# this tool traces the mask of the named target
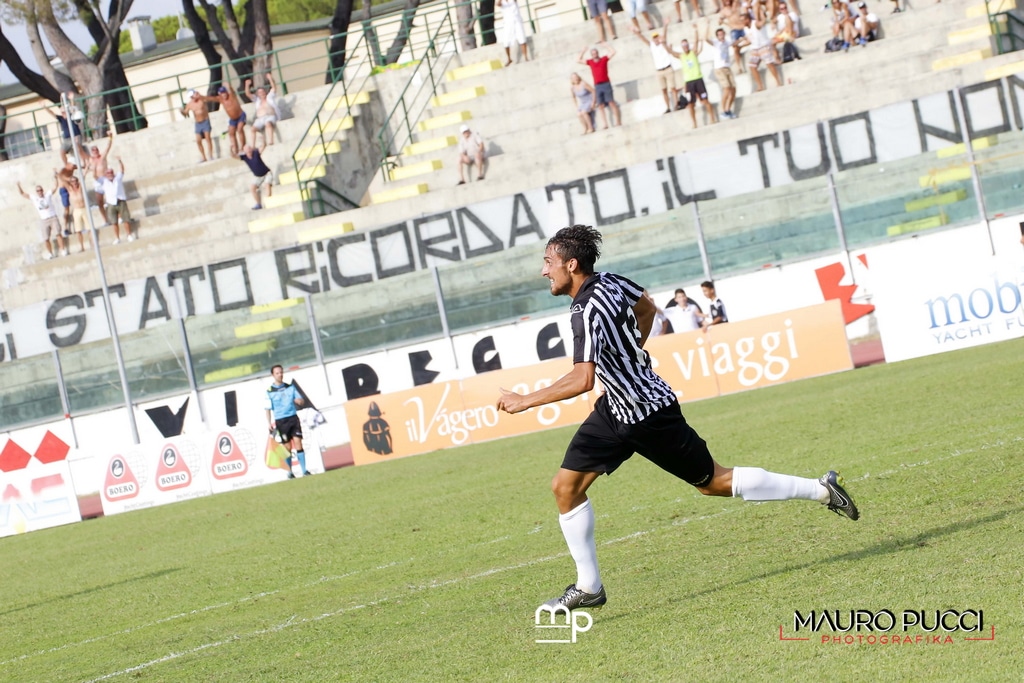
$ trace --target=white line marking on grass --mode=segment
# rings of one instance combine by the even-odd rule
[[[189,650],[168,654],[163,657],[94,679],[91,683],[131,673],[208,649],[275,632],[288,628],[341,615],[349,612],[383,603],[395,598],[384,597],[376,600],[312,617],[299,619],[294,616],[283,624],[197,646]],[[444,580],[436,579],[427,584],[408,587],[409,592],[417,592],[490,577],[498,574],[527,568],[569,556],[567,551],[508,566],[494,568],[465,577],[458,577]],[[930,465],[1007,444],[1004,440],[999,440],[990,444],[982,444],[975,448],[954,451],[946,455],[911,463],[902,463],[897,467],[872,474],[867,472],[848,481],[862,481],[874,476],[889,476],[909,469]],[[34,654],[45,654],[131,632],[186,616],[241,603],[255,598],[273,594],[280,591],[271,591],[254,596],[249,596],[233,602],[205,607],[111,634],[53,648]],[[752,504],[745,504],[704,515],[673,520],[667,525],[645,530],[639,530],[618,538],[603,541],[600,545],[610,545],[635,539],[657,531],[691,523],[706,521],[749,508]],[[360,573],[361,569],[334,577],[323,577],[307,586],[348,577]],[[378,570],[411,563],[415,558],[378,565]],[[1,663],[2,665],[34,656],[30,653]],[[1012,443],[1024,442],[1024,436],[1008,440]],[[538,526],[525,533],[530,534],[536,533],[542,528]],[[494,543],[511,537],[503,537],[485,543]],[[682,502],[681,498],[672,502]]]

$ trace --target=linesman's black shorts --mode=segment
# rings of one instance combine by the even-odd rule
[[[277,429],[282,436],[286,444],[294,438],[303,438],[301,423],[297,415],[287,416],[276,420],[276,425]]]
[[[696,487],[706,486],[714,474],[714,462],[705,442],[687,423],[677,402],[659,410],[637,424],[625,424],[615,419],[607,403],[606,396],[602,395],[596,402],[593,412],[581,425],[569,444],[561,466],[571,471],[612,473],[635,452],[672,474]]]

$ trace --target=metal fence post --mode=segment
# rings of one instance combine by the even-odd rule
[[[960,127],[963,132],[964,144],[967,162],[971,172],[972,183],[979,213],[987,232],[990,244],[991,253],[995,255],[996,251],[980,179],[974,153],[973,146],[965,112],[965,104],[961,88],[955,88],[955,94],[956,111]]]
[[[315,357],[323,372],[329,396],[333,393],[331,389],[330,380],[325,363],[322,345],[319,335],[319,330],[316,321],[315,313],[310,296],[304,297],[307,318],[314,349]]]
[[[74,427],[74,423],[71,419],[70,410],[70,405],[58,350],[53,348],[52,355],[55,368],[59,394],[64,418],[69,420],[69,424],[71,428],[72,439],[74,448],[78,448],[77,435]]]
[[[838,236],[840,247],[845,255],[846,261],[846,269],[853,283],[856,284],[855,276],[849,249],[847,244],[845,232],[838,195],[833,173],[829,172],[827,175],[828,188],[833,216],[834,224]]]
[[[713,280],[711,266],[709,256],[707,250],[706,242],[699,210],[698,203],[695,199],[691,205],[697,237],[697,242],[701,257],[705,280]]]
[[[444,338],[447,339],[452,349],[454,366],[458,370],[458,359],[452,336],[449,327],[444,299],[443,291],[439,275],[438,267],[434,266],[431,271],[437,305]]]

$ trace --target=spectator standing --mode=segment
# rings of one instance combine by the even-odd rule
[[[499,0],[503,19],[503,41],[507,60],[505,66],[510,66],[512,63],[511,50],[514,44],[518,44],[520,48],[523,62],[529,61],[524,25],[517,0]]]
[[[578,117],[583,125],[584,129],[584,135],[594,132],[594,109],[595,93],[594,88],[580,77],[578,73],[572,73],[570,79],[571,85],[570,89],[576,106]]]
[[[738,73],[744,73],[744,63],[740,52],[745,34],[744,15],[748,13],[740,7],[738,0],[722,0],[722,7],[719,13],[719,25],[724,24],[728,31],[729,41],[733,50],[732,60],[736,67]]]
[[[209,111],[206,98],[193,89],[187,92],[188,100],[181,110],[181,114],[186,117],[191,113],[194,118],[194,131],[197,145],[201,158],[199,163],[203,163],[214,158],[213,154],[211,133],[212,127],[209,117]]]
[[[124,176],[125,168],[121,158],[117,157],[119,169],[117,173],[111,168],[107,169],[103,186],[103,190],[106,206],[106,217],[107,223],[113,226],[115,238],[112,243],[116,245],[120,243],[120,228],[124,227],[128,241],[134,241],[136,236],[132,233],[130,224],[131,218],[127,201],[127,197],[124,185]]]
[[[306,466],[305,455],[302,440],[303,436],[301,423],[297,413],[297,408],[304,407],[306,401],[294,385],[284,382],[282,365],[274,365],[271,370],[272,384],[266,391],[265,411],[270,432],[280,434],[283,443],[289,446],[292,452],[298,457],[301,471],[305,477],[310,474]],[[291,468],[293,459],[290,454],[286,459],[288,467],[288,478],[294,478]]]
[[[682,68],[684,83],[684,87],[688,100],[686,108],[690,111],[693,129],[697,128],[696,113],[696,102],[700,102],[705,109],[710,123],[717,123],[717,119],[714,109],[709,100],[700,64],[699,57],[702,47],[702,43],[699,37],[696,23],[694,23],[694,45],[692,50],[687,39],[683,39],[680,44],[681,50],[679,57]]]
[[[237,157],[248,166],[254,177],[250,184],[251,195],[254,201],[253,210],[262,210],[261,187],[266,184],[266,192],[268,197],[272,196],[273,174],[271,170],[262,159],[259,150],[248,144],[243,147],[242,153]]]
[[[764,90],[765,86],[759,70],[760,65],[764,63],[767,69],[772,75],[777,85],[782,86],[781,77],[777,68],[778,59],[768,34],[768,24],[765,14],[765,8],[763,4],[758,4],[756,12],[758,16],[753,20],[749,14],[744,14],[744,36],[743,43],[750,45],[750,49],[747,62],[755,92]]]
[[[88,156],[84,157],[87,171],[92,174],[94,181],[94,191],[96,199],[96,204],[99,209],[101,216],[105,216],[105,198],[103,185],[109,165],[108,164],[108,157],[112,148],[113,140],[112,134],[108,134],[108,143],[104,152],[100,153],[98,146],[94,145],[90,146]]]
[[[460,181],[456,184],[461,185],[466,183],[465,167],[477,164],[477,181],[484,180],[484,171],[485,157],[484,142],[479,132],[471,130],[467,124],[463,124],[460,128],[460,138],[458,144],[458,160]]]
[[[651,39],[646,38],[636,26],[632,27],[633,33],[650,48],[658,83],[666,105],[665,115],[674,110],[678,100],[678,91],[673,64],[673,57],[679,57],[667,43],[667,24],[665,30],[665,38],[657,31],[651,33]]]
[[[84,237],[87,227],[87,212],[84,193],[78,177],[74,172],[75,166],[71,164],[71,170],[67,171],[67,165],[58,175],[58,180],[68,193],[71,207],[72,217],[71,223],[68,225],[69,231],[78,233],[80,248],[80,253],[84,251]],[[70,244],[70,234],[66,242]]]
[[[584,59],[587,48],[583,49],[578,58],[578,63],[586,65],[590,68],[594,83],[596,106],[601,118],[603,127],[607,128],[609,124],[605,110],[610,108],[612,115],[612,121],[615,126],[621,125],[621,112],[615,100],[612,86],[608,73],[608,63],[616,54],[615,50],[606,43],[601,43],[610,53],[602,57],[596,48],[590,49],[590,59]]]
[[[723,117],[733,119],[737,117],[732,110],[736,96],[736,83],[732,69],[733,40],[722,27],[717,29],[713,38],[710,34],[710,21],[706,27],[706,41],[712,46],[714,73],[722,91],[722,97],[720,105]]]
[[[626,8],[631,20],[632,30],[637,33],[641,30],[637,17],[639,15],[643,16],[647,26],[647,30],[652,31],[655,29],[655,25],[647,11],[648,0],[626,0]],[[666,16],[666,24],[668,19]]]
[[[854,27],[857,37],[857,42],[862,46],[866,47],[868,43],[877,39],[877,33],[880,26],[880,21],[877,15],[868,11],[867,3],[862,1],[857,4],[858,15],[854,20]]]
[[[36,185],[35,190],[35,196],[31,196],[23,190],[21,183],[17,181],[17,189],[23,197],[32,201],[40,217],[40,233],[46,250],[43,255],[44,259],[49,260],[55,256],[52,241],[55,237],[59,249],[64,255],[68,255],[57,214],[53,204],[53,196],[59,185],[59,177],[55,174],[55,184],[53,190],[46,192],[42,185]]]
[[[588,9],[598,31],[598,42],[603,44],[606,40],[609,34],[613,40],[617,38],[616,31],[611,19],[608,7],[607,0],[587,0]]]
[[[711,302],[708,314],[704,316],[704,324],[709,326],[728,322],[728,317],[726,313],[725,306],[721,299],[717,295],[713,281],[707,280],[701,283],[702,291],[705,297]]]
[[[705,316],[700,306],[686,295],[684,289],[680,288],[675,290],[673,299],[664,310],[673,332],[680,333],[700,329]]]
[[[277,123],[281,117],[277,101],[276,85],[272,75],[269,71],[266,76],[269,86],[269,90],[265,87],[256,88],[255,95],[252,94],[252,79],[247,80],[245,84],[246,93],[255,103],[255,117],[252,125],[253,131],[253,144],[256,145],[256,134],[262,134],[263,144],[258,148],[262,152],[267,145],[274,145],[274,133]]]
[[[83,159],[86,155],[86,151],[81,142],[81,130],[73,115],[78,110],[71,106],[73,119],[69,122],[59,107],[54,112],[54,108],[46,107],[45,110],[56,120],[60,130],[61,138],[61,157],[62,163],[68,163],[68,154],[73,152],[74,148],[78,146],[79,154]],[[69,102],[73,101],[74,93],[66,93]]]
[[[228,134],[232,156],[236,156],[246,143],[244,128],[247,119],[237,94],[232,85],[228,83],[219,87],[217,97],[204,96],[204,100],[208,102],[217,102],[221,104],[228,119]]]

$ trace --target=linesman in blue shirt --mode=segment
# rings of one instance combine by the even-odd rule
[[[301,423],[297,414],[297,407],[302,408],[305,404],[304,398],[294,385],[285,383],[283,377],[283,367],[275,364],[270,371],[274,383],[267,389],[266,412],[270,432],[278,431],[286,445],[290,446],[291,451],[298,457],[303,476],[308,476],[302,439]],[[295,478],[291,470],[292,459],[290,455],[286,460],[288,467],[288,478]]]

